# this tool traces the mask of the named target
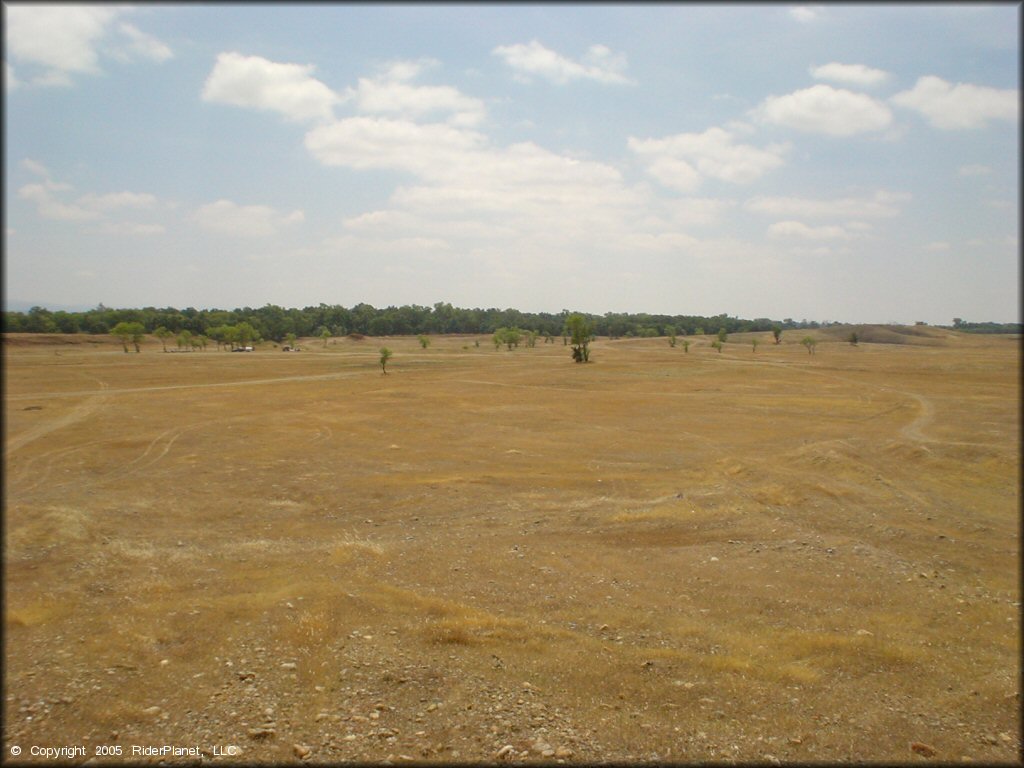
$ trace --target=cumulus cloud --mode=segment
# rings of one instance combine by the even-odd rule
[[[1020,116],[1020,95],[1017,89],[998,89],[970,84],[959,83],[954,85],[936,76],[926,76],[918,79],[913,89],[900,92],[889,98],[893,104],[919,112],[933,127],[948,130],[983,128],[992,120],[1017,121]]]
[[[832,62],[827,64],[810,68],[810,73],[815,79],[824,80],[859,86],[870,86],[877,85],[887,80],[889,76],[887,72],[860,64],[844,64],[836,62]]]
[[[343,100],[322,82],[311,76],[315,68],[311,65],[274,62],[258,56],[247,56],[234,52],[225,52],[218,55],[215,65],[204,85],[201,98],[205,101],[277,112],[290,121],[302,121],[333,118],[333,105]]]
[[[126,22],[115,24],[116,19],[132,10],[124,7],[69,4],[12,4],[5,7],[6,44],[8,54],[19,67],[26,66],[37,74],[27,79],[19,76],[15,82],[46,86],[71,86],[74,74],[99,74],[101,53],[125,62],[141,58],[160,62],[174,55],[167,45]]]
[[[861,218],[885,218],[897,216],[900,212],[898,203],[910,201],[910,194],[880,190],[868,197],[849,197],[830,199],[823,199],[777,196],[760,196],[747,201],[744,207],[749,211],[777,216],[788,216],[806,218],[860,219]]]
[[[844,239],[849,237],[849,233],[842,227],[834,225],[817,226],[813,227],[798,221],[781,221],[773,224],[768,227],[767,233],[769,237],[778,238],[795,238],[811,240],[825,240]]]
[[[771,145],[762,149],[749,144],[736,143],[734,133],[714,126],[701,133],[682,133],[659,139],[638,139],[630,136],[626,145],[645,162],[648,172],[664,185],[681,192],[693,192],[704,178],[713,178],[732,183],[745,184],[755,181],[769,171],[783,164],[783,156],[788,150],[788,145]]]
[[[753,112],[754,117],[762,122],[794,128],[802,131],[843,137],[865,132],[881,130],[889,126],[892,120],[891,111],[882,103],[866,95],[820,84],[782,96],[769,96]]]
[[[533,76],[541,77],[561,86],[573,81],[586,79],[607,84],[631,84],[631,80],[623,74],[627,64],[625,55],[614,53],[604,45],[592,45],[580,63],[547,48],[536,39],[529,43],[495,47],[491,53],[502,58],[514,71],[518,80],[527,81]]]
[[[360,78],[357,87],[349,92],[360,112],[378,114],[389,114],[399,117],[414,119],[436,113],[449,113],[448,121],[452,124],[470,126],[478,124],[485,115],[484,103],[478,99],[464,95],[456,88],[449,86],[417,86],[409,83],[425,68],[437,64],[432,59],[412,62],[395,62],[378,78]]]
[[[222,199],[203,206],[196,211],[193,218],[199,225],[208,230],[239,237],[257,237],[274,235],[284,226],[304,221],[304,213],[298,210],[285,214],[265,205],[240,205],[226,199]]]
[[[789,8],[789,15],[798,22],[805,23],[810,23],[820,18],[823,15],[824,7],[819,5],[810,5],[808,6],[797,6]]]

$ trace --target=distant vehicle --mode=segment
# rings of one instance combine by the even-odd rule
[[[236,347],[230,351],[237,352],[251,352],[255,349],[251,346],[247,346],[243,347]]]

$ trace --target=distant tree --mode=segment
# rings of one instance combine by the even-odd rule
[[[287,345],[292,348],[295,348],[297,337],[295,333],[289,332],[286,336]]]
[[[815,348],[817,342],[813,337],[809,336],[805,336],[800,343],[806,347],[808,351],[809,355],[814,354]]]
[[[724,344],[726,342],[728,334],[726,327],[720,327],[717,333],[717,337],[718,341]]]
[[[849,343],[853,346],[857,346],[858,342],[858,336],[856,332],[851,332],[848,338]]]
[[[324,347],[326,347],[331,334],[330,330],[326,326],[321,326],[317,332],[318,337],[322,339]]]
[[[696,330],[695,331],[695,335],[705,335],[705,332],[703,327],[698,326]]]
[[[154,334],[161,342],[163,347],[163,351],[166,352],[166,343],[167,339],[173,336],[173,333],[164,326],[161,326],[154,330]]]
[[[236,341],[239,346],[245,347],[260,340],[260,335],[256,329],[247,321],[243,321],[234,326],[237,336]]]
[[[204,351],[206,350],[208,339],[205,335],[201,334],[196,337],[198,342],[199,347]]]
[[[177,344],[179,349],[183,348],[187,350],[191,349],[192,333],[186,329],[186,330],[181,331],[177,338]]]
[[[688,339],[684,339],[682,343],[683,344],[684,352],[688,353],[690,342]]]
[[[953,327],[955,328],[959,328],[963,323],[963,322],[962,318],[954,318],[953,321]]]
[[[380,350],[380,364],[382,368],[383,375],[387,375],[386,366],[388,361],[392,356],[392,351],[386,347],[382,347]]]
[[[774,325],[771,330],[773,335],[775,344],[777,345],[781,343],[782,328],[778,325]]]
[[[419,343],[422,349],[427,349],[430,345],[430,340],[427,336],[423,335],[419,335],[418,338]]]
[[[142,324],[138,322],[119,322],[111,329],[110,333],[115,336],[122,342],[123,348],[125,353],[129,353],[128,344],[130,341],[134,346],[137,353],[140,352],[140,342],[145,335],[145,330]]]
[[[529,330],[525,332],[526,342],[527,348],[534,348],[536,343],[536,339],[538,335],[538,332],[534,330]]]
[[[572,346],[572,356],[575,362],[580,363],[589,362],[589,346],[593,333],[593,327],[589,320],[581,314],[575,312],[567,318],[565,324],[566,331],[571,338]]]
[[[511,351],[513,347],[517,347],[522,338],[522,333],[518,328],[512,327],[503,327],[496,330],[494,335],[496,347],[503,343],[507,346],[508,350]]]
[[[722,341],[716,338],[711,344],[712,348],[714,348],[721,354],[723,346]]]
[[[667,334],[670,347],[675,348],[677,341],[677,336],[675,327],[670,325],[665,328]]]
[[[751,344],[752,342],[752,349],[755,354],[756,352],[757,346],[758,346],[760,342],[758,338],[753,338]]]

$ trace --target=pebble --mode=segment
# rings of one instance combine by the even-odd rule
[[[259,739],[270,738],[276,736],[276,730],[272,728],[265,727],[261,728],[252,728],[248,729],[248,735],[254,739]]]
[[[311,751],[309,747],[303,746],[304,745],[295,744],[293,747],[293,751],[296,757],[300,759],[304,759],[309,756]]]
[[[910,745],[910,749],[917,754],[919,754],[925,757],[932,757],[936,755],[936,750],[930,746],[919,742],[915,742]]]
[[[143,710],[143,714],[151,717],[155,717],[160,715],[162,710],[159,706],[152,706]]]
[[[496,759],[512,760],[515,756],[515,750],[514,746],[510,744],[506,744],[497,751],[495,755]]]
[[[567,747],[561,746],[554,751],[554,756],[559,759],[564,759],[571,758],[574,754],[573,750]]]
[[[281,664],[281,668],[287,670],[293,670],[297,669],[297,664],[294,662],[285,662]]]

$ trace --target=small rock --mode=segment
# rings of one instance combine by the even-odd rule
[[[248,729],[248,735],[254,739],[264,739],[276,736],[276,730],[268,727],[263,727],[261,728],[252,728]]]
[[[563,746],[559,746],[555,751],[554,756],[559,759],[566,759],[570,758],[574,755],[574,751],[570,748]]]
[[[164,659],[160,661],[160,666],[166,666],[170,664],[170,660],[168,659]]]
[[[497,751],[494,758],[501,760],[512,760],[515,756],[515,750],[514,746],[510,744],[506,744]]]
[[[932,757],[936,755],[936,750],[930,746],[919,742],[915,742],[910,745],[911,751],[925,757]]]
[[[303,746],[304,745],[295,744],[293,747],[293,751],[296,757],[300,759],[304,759],[309,756],[311,751],[309,747]]]
[[[159,706],[152,706],[143,710],[143,714],[151,717],[155,717],[160,715],[162,710]]]
[[[281,664],[281,668],[287,670],[293,670],[297,669],[297,664],[294,662],[285,662]]]

